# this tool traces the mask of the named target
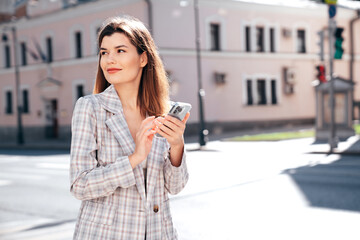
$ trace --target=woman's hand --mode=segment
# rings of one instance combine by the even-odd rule
[[[187,113],[182,121],[169,115],[167,115],[164,117],[159,117],[155,119],[154,124],[155,122],[156,127],[155,129],[157,133],[166,138],[169,143],[171,147],[182,146],[183,146],[184,142],[183,136],[184,130],[185,132],[186,123],[191,113]]]
[[[169,115],[164,116],[166,117],[159,117],[154,120],[156,126],[155,131],[162,136],[167,139],[171,147],[170,152],[170,160],[174,166],[178,166],[181,164],[182,154],[184,147],[184,139],[183,135],[186,127],[186,123],[191,113],[187,113],[182,121]]]
[[[154,135],[157,132],[153,129],[155,128],[154,121],[155,117],[151,116],[143,120],[138,131],[136,135],[135,144],[135,150],[133,154],[129,156],[130,163],[133,168],[134,168],[139,164],[146,159],[150,151],[152,146],[152,142]]]

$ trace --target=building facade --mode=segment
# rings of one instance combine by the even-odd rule
[[[42,140],[50,138],[69,140],[72,111],[76,100],[81,96],[92,93],[98,61],[96,41],[98,31],[102,23],[107,17],[125,14],[135,16],[144,22],[151,30],[169,77],[172,100],[188,102],[193,105],[191,117],[189,121],[188,134],[195,132],[199,120],[197,67],[196,62],[194,0],[131,0],[63,1],[37,0],[24,2],[26,15],[12,22],[7,21],[0,24],[2,39],[0,46],[0,135],[0,141],[15,141],[17,128],[17,105],[22,106],[22,122],[24,127],[25,141]],[[326,5],[310,1],[276,1],[270,4],[266,1],[200,0],[199,6],[202,84],[205,91],[204,108],[206,124],[211,133],[219,133],[225,130],[263,126],[303,123],[313,123],[316,115],[314,81],[316,77],[316,66],[322,63],[318,55],[319,49],[317,32],[328,27],[328,13]],[[350,22],[359,16],[353,8],[338,7],[336,17],[337,26],[344,28],[344,53],[342,59],[334,61],[334,70],[337,75],[350,80],[351,47],[350,40]],[[357,84],[360,80],[360,45],[353,44],[354,55],[353,62],[354,99],[360,101],[360,95]],[[17,60],[19,66],[20,96],[16,95],[13,26],[17,36]],[[354,21],[353,39],[355,43],[360,41],[360,21]],[[325,59],[323,63],[327,69],[329,47],[327,38],[325,37]]]

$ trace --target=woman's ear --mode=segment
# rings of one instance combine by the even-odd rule
[[[140,56],[140,65],[141,67],[145,67],[147,65],[148,61],[147,52],[143,52]]]

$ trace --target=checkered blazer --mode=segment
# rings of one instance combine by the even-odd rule
[[[183,189],[188,179],[188,175],[184,152],[181,166],[177,167],[172,166],[169,159],[169,144],[165,138],[154,138],[152,148],[147,158],[147,194],[145,194],[144,175],[140,164],[132,170],[128,157],[135,150],[135,144],[129,130],[123,113],[122,106],[114,87],[110,85],[103,93],[83,97],[78,100],[75,106],[72,121],[72,131],[70,176],[71,192],[76,198],[82,200],[74,235],[74,239],[89,240],[121,240],[144,240],[146,235],[146,240],[177,239],[177,233],[173,226],[169,205],[168,193],[177,194]]]

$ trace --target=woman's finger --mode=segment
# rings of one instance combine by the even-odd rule
[[[159,119],[161,118],[158,118],[154,120],[155,125],[159,126],[163,125],[171,129],[176,132],[179,128],[180,127],[176,125],[170,121],[166,120],[163,118]]]
[[[169,115],[166,115],[165,118],[166,120],[170,121],[175,124],[175,125],[180,126],[183,124],[182,121],[181,121],[178,119]]]
[[[169,141],[170,139],[170,135],[164,131],[159,127],[156,127],[155,130],[158,134],[165,138]],[[165,128],[169,130],[167,127],[163,127]]]
[[[156,132],[156,131],[152,129],[147,131],[146,131],[144,135],[146,138],[150,136],[155,134]]]
[[[185,125],[190,116],[190,112],[188,112],[185,116],[183,120],[182,121]]]
[[[155,117],[153,116],[151,117],[149,117],[144,120],[143,121],[140,126],[140,127],[139,131],[142,136],[145,132],[150,130],[155,127],[154,122]]]
[[[155,125],[156,125],[158,129],[165,133],[167,135],[171,135],[174,130],[163,124],[159,122],[155,121]]]
[[[156,118],[154,117],[156,116],[150,116],[152,117],[148,117],[143,120],[140,126],[140,129],[147,125]]]

